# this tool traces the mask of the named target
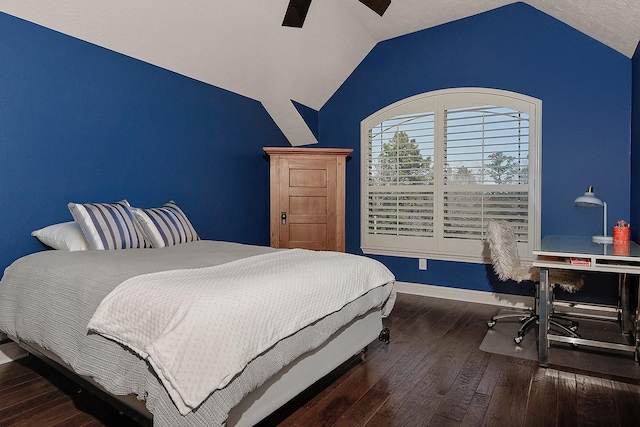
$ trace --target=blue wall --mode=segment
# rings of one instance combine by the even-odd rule
[[[56,222],[73,220],[66,207],[68,202],[110,202],[126,198],[134,205],[144,207],[157,206],[172,198],[183,208],[202,237],[269,245],[268,163],[262,158],[262,146],[289,144],[259,102],[176,74],[10,16],[0,13],[0,200],[2,204],[0,271],[18,257],[44,248],[29,232]]]
[[[631,123],[632,141],[631,164],[631,227],[632,239],[637,242],[640,242],[640,46],[639,44],[632,58],[632,119]]]
[[[542,234],[567,234],[584,235],[601,234],[602,210],[574,207],[573,200],[593,184],[597,194],[608,203],[610,222],[630,216],[630,142],[631,62],[628,58],[549,16],[523,3],[517,3],[465,19],[379,43],[319,112],[320,145],[354,148],[353,159],[347,165],[347,252],[360,253],[360,121],[378,110],[403,98],[438,89],[458,87],[490,87],[522,93],[542,100],[543,122],[542,146]],[[488,279],[492,272],[486,265],[428,260],[428,271],[419,271],[417,259],[393,257],[377,257],[390,267],[400,281],[518,294],[519,288]]]

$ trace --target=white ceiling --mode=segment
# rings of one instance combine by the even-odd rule
[[[466,17],[514,2],[506,0],[394,0],[382,18],[356,0],[313,0],[303,29],[280,26],[289,0],[192,0],[185,2],[170,0],[0,0],[1,11],[115,51],[260,101],[293,145],[304,145],[317,142],[291,103],[291,99],[317,110],[328,100],[377,42]],[[640,0],[530,0],[525,2],[577,29],[629,57],[633,55],[640,39]]]

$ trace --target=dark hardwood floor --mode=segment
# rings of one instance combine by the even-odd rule
[[[640,381],[555,367],[540,369],[536,362],[482,352],[479,346],[486,332],[486,320],[496,311],[497,307],[401,294],[387,323],[391,330],[391,344],[376,342],[369,347],[366,360],[349,369],[335,381],[280,420],[279,426],[305,427],[314,426],[501,426],[640,426]],[[83,390],[78,393],[78,387],[33,357],[0,366],[0,426],[132,426],[136,424]]]

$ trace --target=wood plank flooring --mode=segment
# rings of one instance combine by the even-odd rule
[[[341,426],[535,426],[640,426],[640,381],[560,368],[540,369],[536,362],[482,352],[479,346],[486,332],[486,320],[498,309],[491,306],[400,294],[393,312],[386,322],[391,329],[391,344],[376,342],[369,347],[366,360],[351,368],[324,389],[280,419],[278,425],[284,427]],[[78,392],[78,387],[33,357],[0,366],[0,426],[133,426],[137,424],[84,391]]]

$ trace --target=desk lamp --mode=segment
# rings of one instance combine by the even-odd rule
[[[575,205],[583,207],[596,207],[603,206],[603,235],[592,236],[592,241],[595,243],[600,243],[602,244],[607,243],[611,244],[613,240],[612,236],[607,236],[607,204],[595,196],[593,190],[593,186],[589,186],[586,192],[581,196],[575,199]]]

